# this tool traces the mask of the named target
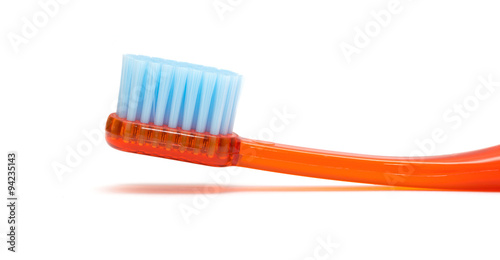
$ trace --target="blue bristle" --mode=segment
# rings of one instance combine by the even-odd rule
[[[201,80],[202,72],[198,70],[192,69],[188,72],[187,84],[186,82],[185,100],[184,98],[182,129],[186,130],[190,130],[192,126],[197,98],[199,91]]]
[[[141,123],[148,123],[151,119],[151,115],[153,111],[153,107],[156,102],[157,89],[159,80],[158,80],[160,65],[156,63],[149,63],[146,74],[145,82],[145,92],[144,96],[142,112],[141,117]]]
[[[241,88],[242,80],[242,76],[238,76],[238,80],[237,87],[235,95],[235,99],[233,103],[233,105],[231,109],[231,114],[230,121],[228,127],[228,133],[232,133],[236,114],[237,110],[237,104],[239,99]]]
[[[198,109],[196,115],[196,123],[194,129],[198,132],[205,132],[207,128],[210,105],[215,86],[216,81],[217,77],[217,74],[212,72],[204,72],[202,80],[201,88],[200,92],[198,96]]]
[[[122,61],[122,70],[120,87],[118,107],[117,109],[117,113],[119,117],[124,118],[126,117],[128,109],[128,104],[130,89],[130,75],[131,77],[130,68],[131,59],[128,55],[124,55]]]
[[[211,101],[211,106],[209,115],[208,130],[211,134],[216,134],[220,133],[220,132],[225,105],[226,98],[229,91],[230,77],[226,75],[219,75],[217,79],[215,87],[214,94]]]
[[[188,73],[188,69],[184,67],[176,67],[174,73],[173,91],[171,99],[171,103],[169,112],[168,117],[168,126],[172,128],[177,128],[179,121],[181,106],[183,105],[183,101],[185,91],[187,75]]]
[[[131,121],[135,121],[137,117],[137,111],[141,110],[138,108],[142,105],[142,101],[144,89],[144,76],[147,63],[143,61],[137,60],[138,61],[133,61],[130,65],[131,80],[130,85],[130,90],[128,106],[127,120]]]
[[[174,69],[172,66],[164,64],[161,69],[159,87],[157,98],[156,112],[154,116],[154,124],[159,125],[163,125],[167,107],[173,77],[174,73]]]
[[[238,81],[238,77],[232,77],[230,83],[229,88],[228,95],[226,99],[223,116],[222,117],[221,129],[220,130],[221,134],[227,134],[229,130],[229,126],[231,118],[233,103],[235,100]]]
[[[187,63],[136,55],[124,55],[117,113],[119,117],[132,121],[138,120],[143,123],[152,123],[156,125],[187,130],[193,130],[197,132],[208,132],[215,135],[232,133],[236,108],[241,86],[241,76],[233,72]]]

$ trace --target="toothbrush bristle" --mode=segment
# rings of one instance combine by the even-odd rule
[[[137,121],[186,130],[191,130],[202,133],[207,132],[213,135],[225,134],[232,134],[237,104],[241,86],[241,76],[233,72],[187,63],[137,55],[123,55],[123,61],[117,115],[130,121]]]

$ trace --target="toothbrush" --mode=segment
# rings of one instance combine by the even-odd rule
[[[240,75],[229,71],[187,63],[136,55],[124,55],[117,112],[110,115],[106,125],[106,139],[110,146],[124,151],[219,167],[228,166],[236,166],[309,177],[372,184],[421,188],[463,190],[496,191],[500,190],[500,145],[475,151],[449,155],[422,157],[411,159],[403,157],[372,156],[297,147],[243,138],[233,133],[233,128],[242,79]]]

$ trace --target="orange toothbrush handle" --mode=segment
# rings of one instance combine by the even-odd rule
[[[290,146],[241,138],[238,160],[235,165],[243,167],[317,178],[385,185],[440,189],[471,190],[500,190],[500,145],[493,147],[466,153],[441,156],[433,156],[410,159],[403,157],[370,156],[336,152]]]
[[[468,190],[495,190],[500,191],[500,145],[480,150],[457,154],[416,158],[372,156],[344,153],[297,147],[253,140],[242,138],[235,134],[227,135],[211,135],[207,133],[202,133],[126,120],[113,113],[109,116],[106,126],[106,140],[114,148],[125,151],[213,166],[237,166],[317,178],[385,185],[441,189]]]

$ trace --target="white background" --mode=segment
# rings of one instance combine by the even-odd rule
[[[14,34],[22,36],[23,19],[31,20],[45,10],[35,1],[2,1],[0,5],[0,73],[1,153],[5,164],[8,150],[19,152],[19,254],[7,252],[4,235],[0,239],[0,259],[106,259],[321,259],[314,255],[323,240],[336,245],[323,259],[498,259],[500,255],[500,194],[475,192],[403,191],[388,189],[371,190],[364,185],[300,177],[247,169],[220,169],[121,152],[110,148],[103,140],[102,121],[115,109],[119,85],[122,53],[135,53],[229,69],[245,76],[235,129],[239,135],[295,145],[356,153],[406,156],[422,149],[416,144],[429,138],[435,129],[444,129],[447,139],[435,144],[432,155],[461,152],[500,144],[500,87],[460,119],[461,125],[444,120],[443,115],[465,100],[473,103],[479,76],[500,81],[499,1],[459,1],[401,0],[387,25],[371,32],[370,41],[347,61],[341,48],[341,44],[354,44],[357,29],[377,21],[370,13],[388,9],[389,0],[323,1],[221,1],[222,5],[234,4],[228,11],[219,15],[212,1],[91,1],[71,0],[59,8],[34,35],[16,48],[8,39]],[[93,132],[91,151],[66,172],[58,174],[52,166],[59,164],[67,165],[67,156],[79,146],[90,143],[85,132]],[[135,187],[142,184],[159,185],[162,194],[137,194],[109,192],[111,188],[125,184]],[[209,196],[195,191],[220,184],[216,177],[229,175],[226,185],[242,191]],[[277,128],[269,124],[284,109],[294,117]],[[0,209],[0,230],[5,235],[7,207]],[[6,172],[2,170],[1,193],[0,200],[5,202]],[[191,208],[196,215],[182,215],[181,208]],[[325,191],[299,191],[318,185]]]

